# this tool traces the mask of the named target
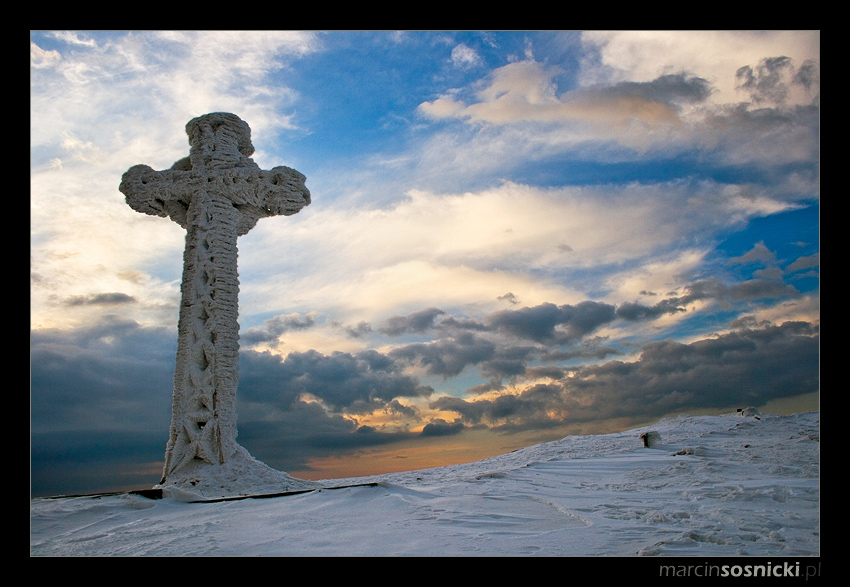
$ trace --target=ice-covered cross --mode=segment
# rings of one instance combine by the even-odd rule
[[[186,236],[178,331],[178,345],[173,391],[172,419],[161,484],[181,469],[190,465],[224,463],[238,451],[235,408],[238,377],[238,311],[237,238],[252,229],[261,217],[295,214],[311,202],[302,173],[282,166],[264,172],[250,157],[253,153],[249,126],[237,116],[227,113],[211,113],[191,120],[186,126],[191,154],[164,171],[156,171],[145,165],[132,166],[123,176],[119,189],[126,197],[127,205],[139,212],[169,218],[187,230]]]

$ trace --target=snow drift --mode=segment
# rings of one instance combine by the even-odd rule
[[[204,496],[185,491],[166,491],[164,500],[128,494],[106,496],[31,500],[31,555],[163,555],[372,556],[567,555],[819,556],[819,411],[779,417],[750,410],[723,416],[681,416],[663,420],[652,426],[614,434],[573,436],[469,464],[351,479],[316,482],[317,489],[280,497],[191,504]],[[653,439],[647,447],[641,437]]]

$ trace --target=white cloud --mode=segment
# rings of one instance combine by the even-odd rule
[[[60,40],[71,45],[73,45],[96,48],[97,44],[94,39],[82,38],[80,32],[68,31],[55,31],[49,34],[54,38]]]
[[[61,59],[61,54],[55,50],[51,50],[47,51],[39,47],[35,43],[31,43],[31,66],[36,69],[46,68],[55,66]]]
[[[268,80],[268,74],[282,67],[286,61],[318,49],[319,41],[315,33],[292,31],[203,32],[181,31],[116,35],[101,47],[75,43],[66,50],[43,51],[34,42],[31,51],[34,65],[31,98],[32,113],[38,113],[32,124],[32,145],[58,143],[63,133],[70,133],[84,141],[95,135],[102,141],[111,141],[114,147],[133,141],[143,141],[159,129],[155,144],[185,144],[182,127],[191,118],[210,111],[237,111],[258,132],[291,126],[291,120],[279,109],[296,95],[277,80]],[[67,40],[68,35],[54,35]]]
[[[610,290],[611,302],[634,301],[636,292],[647,289],[668,290],[682,285],[677,278],[699,263],[705,251],[681,246],[686,242],[697,242],[719,226],[741,220],[728,215],[729,201],[738,199],[741,192],[712,183],[671,182],[667,184],[547,189],[509,183],[476,192],[443,195],[411,190],[406,200],[386,209],[325,209],[314,215],[309,208],[297,217],[262,221],[240,244],[240,274],[243,284],[241,297],[247,314],[317,311],[344,322],[375,321],[377,315],[400,314],[430,306],[485,309],[510,291],[526,305],[542,303],[576,303],[588,298],[590,291]]]
[[[475,102],[467,104],[450,95],[420,104],[419,111],[433,119],[456,118],[475,125],[484,124],[483,134],[474,135],[471,142],[448,149],[438,144],[432,153],[438,158],[445,157],[445,153],[451,153],[455,163],[464,161],[472,168],[490,165],[504,165],[507,160],[532,158],[579,149],[587,151],[586,145],[618,144],[632,151],[644,152],[651,148],[669,150],[691,145],[690,128],[681,118],[680,109],[663,95],[656,99],[616,88],[580,89],[559,94],[553,79],[560,71],[530,60],[508,64],[492,72],[486,87],[477,93]],[[694,84],[684,79],[681,85]],[[502,154],[493,153],[501,147]]]
[[[792,58],[798,66],[810,58],[819,61],[819,31],[588,31],[582,33],[582,41],[597,51],[598,61],[585,61],[580,76],[584,85],[608,84],[623,81],[650,81],[662,75],[687,72],[707,79],[717,91],[711,98],[716,103],[734,103],[747,98],[736,90],[735,72],[742,66],[756,66],[763,58],[785,56]]]
[[[481,59],[477,52],[473,49],[464,44],[459,44],[453,48],[451,55],[452,64],[462,69],[467,69],[481,64]]]
[[[439,98],[433,101],[425,102],[419,105],[418,109],[423,113],[428,116],[436,119],[454,117],[459,115],[465,109],[466,105],[462,102],[455,99],[447,95]]]
[[[760,94],[778,96],[774,104],[750,103],[754,89],[731,96],[728,88],[720,91],[713,85],[717,75],[699,76],[678,67],[650,67],[655,77],[642,70],[625,79],[563,91],[554,83],[561,70],[533,61],[521,61],[502,66],[480,81],[485,85],[470,98],[461,99],[464,90],[455,90],[434,100],[421,103],[418,110],[428,118],[463,120],[474,130],[465,135],[456,128],[436,134],[422,145],[422,162],[451,177],[511,168],[512,161],[531,161],[553,156],[604,160],[633,159],[635,154],[667,157],[700,149],[702,156],[723,164],[783,164],[812,161],[819,151],[816,110],[797,106],[810,106],[818,100],[817,64],[790,66],[765,81],[772,85],[758,84]],[[724,63],[724,78],[734,85],[737,70],[728,64]],[[794,81],[801,72],[809,74],[810,86]],[[615,47],[620,36],[604,35]],[[768,76],[763,63],[754,75]],[[719,93],[734,103],[719,104]],[[670,63],[677,63],[673,54]]]
[[[564,116],[559,113],[563,105],[555,95],[555,88],[550,79],[557,71],[544,68],[542,64],[531,61],[522,61],[508,64],[492,72],[489,85],[477,94],[478,102],[468,106],[450,97],[443,97],[431,102],[424,103],[420,108],[426,113],[435,117],[455,116],[476,121],[506,123],[527,120],[547,120]]]
[[[196,115],[232,107],[249,121],[256,135],[289,124],[277,107],[294,96],[288,88],[268,84],[267,74],[282,66],[282,60],[298,57],[318,48],[317,35],[304,32],[152,32],[113,34],[99,44],[79,33],[52,33],[48,35],[61,44],[47,52],[32,42],[31,129],[31,210],[33,274],[32,307],[34,323],[69,322],[79,321],[84,308],[56,313],[56,307],[66,297],[117,291],[133,295],[141,305],[124,307],[124,312],[143,312],[143,306],[157,307],[174,292],[173,280],[179,279],[183,231],[166,219],[144,217],[128,209],[118,188],[121,176],[131,165],[143,163],[162,170],[189,153],[184,124]],[[152,277],[133,284],[120,276],[141,267]],[[171,279],[154,276],[165,267],[177,267]]]
[[[487,185],[519,163],[525,166],[554,155],[598,156],[600,138],[643,147],[649,142],[672,149],[671,135],[620,124],[633,118],[645,123],[674,121],[672,110],[646,108],[648,100],[609,104],[584,90],[562,93],[553,82],[558,70],[526,59],[495,70],[470,105],[460,100],[461,91],[424,104],[419,109],[435,117],[459,117],[495,123],[468,133],[448,131],[425,137],[415,150],[399,158],[418,162],[413,179],[381,170],[379,190],[389,193],[388,181],[409,197],[385,209],[346,209],[320,200],[293,219],[267,219],[240,241],[240,273],[244,284],[241,298],[249,314],[318,310],[343,321],[372,320],[374,312],[399,313],[428,305],[493,303],[510,291],[526,304],[579,302],[593,284],[564,281],[566,272],[623,264],[643,265],[647,258],[700,233],[701,229],[785,209],[779,198],[734,187],[683,183],[605,188],[542,189],[510,183],[460,194],[457,186],[476,185],[474,179],[485,176]],[[34,51],[36,65],[33,95],[33,156],[32,188],[33,260],[40,279],[33,296],[34,312],[49,305],[50,296],[124,291],[153,307],[170,300],[180,273],[182,231],[168,220],[133,214],[116,188],[121,175],[131,165],[143,162],[161,170],[188,153],[183,125],[196,114],[235,106],[257,136],[291,122],[281,113],[280,104],[298,98],[288,87],[263,85],[266,75],[286,60],[318,48],[318,36],[306,33],[231,33],[167,32],[116,37],[107,48],[78,45],[63,54]],[[346,179],[346,197],[358,190],[375,198],[358,171]],[[119,276],[137,270],[149,276],[132,284]],[[455,58],[470,65],[476,56],[460,48]],[[616,48],[620,38],[615,35],[594,42]],[[620,296],[634,291],[631,285],[619,290]],[[624,65],[608,55],[606,63]],[[92,177],[92,162],[100,168]]]

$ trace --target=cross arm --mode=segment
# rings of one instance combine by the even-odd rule
[[[265,187],[265,192],[261,206],[266,209],[269,215],[293,215],[311,203],[311,195],[305,184],[306,179],[304,175],[293,169],[283,166],[279,166],[267,171],[260,171],[260,177]]]
[[[223,180],[228,186],[229,197],[235,208],[242,214],[237,226],[238,235],[243,235],[252,229],[260,218],[281,215],[287,216],[295,214],[311,203],[311,194],[304,184],[306,179],[304,175],[293,169],[283,166],[278,166],[269,171],[257,170],[253,173],[244,174],[244,170],[234,170]]]
[[[135,165],[123,174],[119,189],[125,196],[127,204],[133,209],[139,212],[160,217],[169,217],[185,228],[186,221],[186,212],[189,202],[188,197],[190,192],[187,188],[187,183],[191,183],[192,173],[188,171],[175,170],[157,171],[146,165]]]
[[[199,174],[179,162],[169,170],[156,171],[146,165],[137,165],[129,169],[123,176],[119,189],[125,196],[127,204],[136,211],[151,215],[170,218],[186,229],[188,207],[193,193],[199,189],[227,198],[241,214],[237,229],[240,236],[246,234],[260,218],[279,215],[294,215],[311,202],[311,195],[305,185],[306,177],[296,170],[283,166],[276,167],[269,171],[259,170],[256,165],[217,170],[213,173]]]

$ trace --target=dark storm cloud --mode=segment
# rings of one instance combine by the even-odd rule
[[[765,103],[779,105],[783,104],[786,100],[792,85],[799,85],[811,92],[816,92],[819,87],[819,69],[816,63],[810,60],[805,61],[799,69],[795,69],[793,60],[785,56],[762,59],[757,66],[753,67],[748,65],[738,69],[736,73],[737,87],[749,93],[753,103],[758,105]]]
[[[707,299],[721,299],[728,289],[726,285],[716,278],[707,278],[709,279],[700,280],[689,285],[684,288],[686,293],[684,296],[673,299],[679,303],[685,305],[695,301]]]
[[[794,297],[800,294],[793,286],[771,279],[755,279],[727,285],[714,278],[710,278],[693,283],[686,287],[686,295],[682,297],[669,299],[667,303],[685,305],[694,301],[709,299],[733,301],[751,300],[768,298],[775,299],[786,297]]]
[[[735,264],[758,263],[767,264],[775,262],[776,258],[775,252],[769,250],[763,241],[761,241],[754,246],[750,251],[738,257],[733,257],[729,259],[729,262]]]
[[[556,414],[550,419],[566,423],[608,418],[658,417],[675,410],[693,408],[720,408],[739,405],[761,405],[768,400],[819,391],[819,338],[816,327],[806,322],[788,322],[778,326],[768,325],[758,329],[745,328],[724,335],[687,344],[665,341],[646,344],[638,361],[629,363],[613,361],[574,370],[571,377],[532,387],[517,395],[506,395],[493,399],[474,401],[445,397],[432,402],[432,407],[456,412],[467,425],[486,424],[493,427],[518,428],[541,425],[547,414]]]
[[[295,401],[284,411],[275,413],[274,419],[259,419],[243,418],[243,412],[250,413],[251,409],[240,408],[239,434],[238,441],[255,457],[275,468],[283,471],[310,470],[309,460],[316,457],[325,457],[331,454],[340,457],[359,449],[383,445],[411,438],[413,434],[405,432],[382,432],[367,426],[360,426],[353,420],[331,412],[314,402]]]
[[[608,86],[599,86],[579,89],[568,93],[562,97],[562,103],[567,104],[578,105],[587,110],[620,114],[627,112],[633,115],[644,117],[649,121],[657,123],[665,121],[669,123],[677,122],[678,111],[683,104],[696,104],[705,102],[711,94],[713,90],[709,82],[702,78],[683,73],[660,76],[652,81],[640,82],[627,81]],[[561,245],[560,249],[566,252],[573,250],[567,245]]]
[[[240,334],[240,343],[248,346],[268,342],[276,342],[283,333],[295,330],[304,330],[313,326],[315,323],[313,316],[309,315],[290,314],[277,316],[265,321],[261,327],[256,327],[248,329]]]
[[[517,296],[511,292],[505,294],[496,298],[499,300],[505,300],[512,304],[518,304],[519,300]]]
[[[497,347],[492,357],[480,364],[480,371],[482,376],[489,379],[489,382],[469,389],[468,393],[479,393],[499,389],[503,380],[514,380],[528,375],[529,364],[538,359],[544,354],[539,346],[529,346],[502,344]]]
[[[383,334],[397,335],[408,333],[421,333],[431,329],[447,335],[446,339],[455,339],[457,343],[452,350],[465,344],[482,345],[482,340],[469,334],[476,332],[499,333],[543,344],[562,344],[574,342],[604,324],[617,318],[614,305],[586,301],[575,305],[557,305],[550,303],[544,303],[537,306],[495,312],[481,321],[451,316],[444,311],[436,308],[430,308],[402,316],[390,317],[379,330]],[[427,344],[409,345],[418,351],[398,352],[399,356],[417,352],[424,357],[433,357],[426,363],[437,365],[440,361],[433,359],[434,355],[444,356],[441,347],[428,348]],[[482,360],[481,353],[475,353],[476,363]],[[441,372],[439,368],[435,366],[435,372]]]
[[[687,311],[688,305],[701,300],[712,300],[730,302],[737,302],[749,300],[792,298],[799,296],[799,290],[781,281],[782,274],[780,270],[773,268],[756,273],[768,277],[748,280],[727,285],[714,277],[694,282],[684,287],[684,296],[672,296],[650,306],[636,302],[625,302],[615,309],[617,317],[630,321],[650,320],[665,314],[673,314]],[[757,251],[752,255],[748,254],[739,258],[735,263],[741,263],[765,260]]]
[[[627,302],[620,305],[616,311],[617,316],[629,321],[635,321],[653,319],[666,314],[672,314],[686,311],[675,298],[674,299],[664,300],[653,305],[649,306],[635,302]]]
[[[499,379],[510,378],[526,374],[527,358],[513,358],[501,357],[496,359],[488,361],[482,365],[481,372],[483,376],[493,379]]]
[[[31,435],[30,446],[31,463],[30,476],[32,496],[37,497],[80,494],[102,491],[115,491],[130,488],[148,488],[158,481],[167,437],[167,429],[140,432],[76,431],[36,433]]]
[[[432,329],[445,336],[432,342],[414,343],[399,347],[390,352],[391,358],[420,364],[426,368],[428,374],[446,377],[458,376],[467,366],[477,366],[488,382],[475,387],[477,393],[498,389],[502,380],[524,375],[531,361],[565,361],[587,359],[597,360],[622,352],[615,348],[588,343],[587,337],[599,328],[617,320],[634,321],[649,321],[665,315],[687,312],[688,305],[700,300],[714,300],[728,302],[794,297],[800,294],[795,288],[776,279],[754,279],[728,285],[714,278],[693,282],[684,288],[684,295],[665,298],[652,305],[629,301],[618,306],[590,301],[569,305],[541,304],[536,306],[498,311],[480,320],[456,318],[439,309],[433,308],[390,319],[393,328],[385,327],[382,331],[397,334]],[[757,251],[741,261],[763,260],[764,256]],[[510,340],[531,342],[532,346],[511,343]],[[557,348],[574,346],[583,343],[583,348],[573,349]],[[484,334],[502,336],[495,341]]]
[[[721,141],[724,148],[719,150],[721,154],[725,148],[734,149],[735,145],[746,145],[768,149],[775,148],[777,144],[790,138],[800,141],[801,145],[794,145],[795,149],[812,144],[817,144],[819,108],[815,106],[797,106],[789,109],[771,108],[753,108],[747,103],[718,107],[715,112],[707,117],[705,129],[706,136]],[[815,151],[806,155],[805,160],[800,163],[805,166],[795,168],[796,172],[801,172],[811,164],[811,168],[817,169],[816,163],[811,162],[816,156]],[[720,129],[724,134],[710,134]]]
[[[755,163],[769,166],[764,178],[777,187],[783,184],[798,186],[802,177],[816,184],[819,177],[819,131],[820,125],[819,94],[819,66],[816,61],[807,60],[798,68],[787,56],[764,58],[756,66],[744,65],[737,70],[735,79],[738,90],[749,95],[749,100],[717,106],[707,115],[700,130],[699,137],[703,157],[718,157],[718,162],[738,166]],[[799,199],[799,193],[791,193],[787,195],[793,200]],[[779,190],[774,196],[783,198]]]
[[[437,317],[445,314],[445,312],[436,308],[428,308],[403,316],[394,316],[389,318],[377,329],[382,333],[393,336],[396,336],[407,333],[421,333],[433,327]]]
[[[452,316],[448,316],[441,319],[436,326],[439,332],[451,335],[456,335],[461,332],[487,332],[491,328],[478,320],[466,318],[459,318]]]
[[[568,385],[569,393],[576,398],[593,401],[600,412],[612,417],[640,414],[655,415],[659,412],[688,407],[723,407],[742,403],[759,405],[773,399],[818,391],[819,338],[815,326],[802,322],[787,322],[780,326],[769,326],[759,329],[743,329],[724,335],[687,344],[664,341],[644,345],[640,360],[634,363],[611,362],[578,371]]]
[[[794,272],[819,266],[819,252],[809,256],[801,257],[788,265],[785,269],[788,272]]]
[[[487,414],[492,401],[490,400],[475,401],[471,402],[458,397],[448,396],[444,396],[439,398],[430,404],[430,407],[435,409],[454,412],[460,415],[461,419],[468,424],[473,426],[479,424]]]
[[[770,279],[754,279],[739,283],[729,287],[724,297],[734,301],[764,299],[776,299],[784,297],[794,297],[800,294],[798,290],[792,286],[776,280]]]
[[[499,312],[491,316],[488,322],[496,329],[514,336],[538,342],[554,342],[556,338],[555,328],[566,321],[566,314],[556,304],[546,303],[538,306],[508,311]]]
[[[414,343],[393,350],[389,353],[392,358],[412,362],[417,362],[424,366],[428,374],[449,377],[459,375],[467,365],[476,365],[493,357],[496,351],[496,345],[471,333],[462,333],[455,337],[443,339],[429,343]]]
[[[397,400],[392,400],[386,404],[385,409],[386,411],[406,417],[411,418],[417,416],[417,412],[415,408],[403,405]]]
[[[353,338],[360,338],[369,334],[372,330],[370,324],[364,321],[362,321],[357,324],[353,326],[341,326],[342,330],[349,336]]]
[[[426,437],[449,436],[458,434],[464,430],[463,422],[457,421],[449,423],[442,419],[435,419],[424,426],[421,435]]]
[[[65,304],[69,306],[92,305],[111,305],[131,303],[136,302],[135,297],[119,292],[112,292],[110,293],[95,294],[84,296],[73,296],[67,299]]]
[[[710,95],[712,91],[711,85],[705,79],[685,74],[674,74],[661,76],[649,82],[621,82],[599,92],[610,98],[638,98],[644,101],[670,103],[693,103],[705,101]]]
[[[577,349],[563,350],[556,349],[543,352],[540,356],[540,361],[554,362],[583,360],[599,360],[604,359],[610,355],[618,355],[623,353],[619,350],[609,346],[601,347],[585,347]]]
[[[54,330],[36,330],[31,333],[31,424],[34,432],[96,428],[138,430],[164,424],[167,429],[176,347],[176,334],[166,330],[144,328],[135,323],[109,318],[99,324],[69,332]]]
[[[682,312],[695,300],[711,299],[729,302],[796,295],[796,290],[775,279],[756,279],[728,285],[714,278],[691,283],[680,297],[673,294],[653,305],[627,303],[617,306],[589,301],[573,305],[545,304],[496,312],[479,320],[454,316],[434,307],[386,321],[382,332],[396,335],[429,332],[442,338],[397,347],[386,354],[375,351],[323,354],[314,350],[291,353],[285,357],[243,349],[240,355],[240,380],[238,393],[239,439],[256,457],[282,470],[305,470],[310,459],[409,439],[458,433],[471,425],[510,430],[617,417],[648,418],[679,409],[762,403],[770,399],[817,390],[818,349],[816,332],[809,324],[791,323],[778,327],[739,319],[735,333],[686,345],[668,341],[646,345],[638,362],[611,361],[597,365],[563,367],[552,363],[602,360],[621,351],[592,336],[597,329],[616,320],[651,320],[665,313]],[[74,469],[63,478],[86,490],[103,489],[102,474],[129,479],[160,459],[167,435],[177,334],[108,316],[103,322],[68,332],[37,330],[31,336],[31,383],[32,474],[34,494],[56,493],[55,475]],[[468,388],[470,395],[505,390],[504,381],[513,386],[543,380],[519,394],[476,401],[445,397],[433,403],[434,408],[453,411],[460,417],[454,422],[432,421],[421,434],[361,427],[358,417],[378,411],[398,415],[411,426],[423,423],[416,408],[399,403],[400,398],[428,398],[435,391],[404,370],[412,364],[423,366],[428,374],[448,378],[460,375],[468,367],[478,367],[483,383]],[[312,315],[277,316],[249,334],[249,340],[268,340],[287,330],[313,327]],[[794,265],[802,269],[818,263],[814,256]],[[358,333],[372,332],[368,324],[359,324]],[[63,434],[76,439],[62,448]],[[67,483],[62,492],[76,491]],[[96,303],[95,296],[79,303]],[[137,442],[142,452],[132,452]]]
[[[314,350],[291,353],[282,361],[276,355],[247,351],[241,352],[240,383],[240,394],[245,400],[260,402],[279,409],[289,409],[297,399],[306,394],[316,397],[332,409],[352,413],[368,413],[399,397],[417,397],[430,395],[433,391],[430,387],[420,385],[416,379],[401,372],[401,368],[392,358],[372,350],[354,354],[339,352],[325,355]]]
[[[494,398],[469,402],[460,398],[444,397],[432,402],[431,406],[436,409],[456,412],[461,417],[460,422],[472,427],[486,426],[498,429],[510,428],[514,429],[547,427],[556,424],[564,423],[560,418],[554,419],[549,416],[554,408],[562,411],[563,395],[561,386],[554,384],[538,384],[516,395],[508,394]]]
[[[799,84],[809,92],[815,92],[819,91],[819,65],[813,60],[806,60],[800,67],[793,78],[793,82]]]
[[[33,495],[51,495],[108,490],[118,484],[149,486],[159,481],[158,463],[163,457],[171,415],[172,387],[177,334],[167,330],[144,328],[135,323],[109,319],[100,324],[73,331],[35,330],[31,336],[31,474]],[[309,459],[332,450],[338,455],[359,447],[376,446],[412,436],[406,432],[388,433],[361,427],[349,416],[380,409],[415,419],[416,410],[398,403],[397,398],[427,396],[434,391],[401,372],[401,366],[391,358],[375,351],[326,355],[313,351],[291,354],[284,360],[277,356],[243,349],[240,355],[240,379],[238,392],[239,440],[255,456],[282,470],[305,468]],[[318,398],[323,404],[301,400],[302,393]]]
[[[616,319],[615,307],[608,304],[586,301],[578,304],[557,306],[548,302],[534,307],[498,312],[491,315],[487,321],[490,327],[494,330],[520,338],[547,344],[562,344],[575,341],[602,325]]]
[[[176,333],[167,330],[142,327],[135,323],[107,317],[103,322],[70,332],[54,330],[32,330],[30,366],[31,372],[30,408],[31,424],[31,490],[33,495],[51,495],[106,490],[119,486],[150,486],[160,478],[155,463],[162,460],[169,427],[176,340]]]

